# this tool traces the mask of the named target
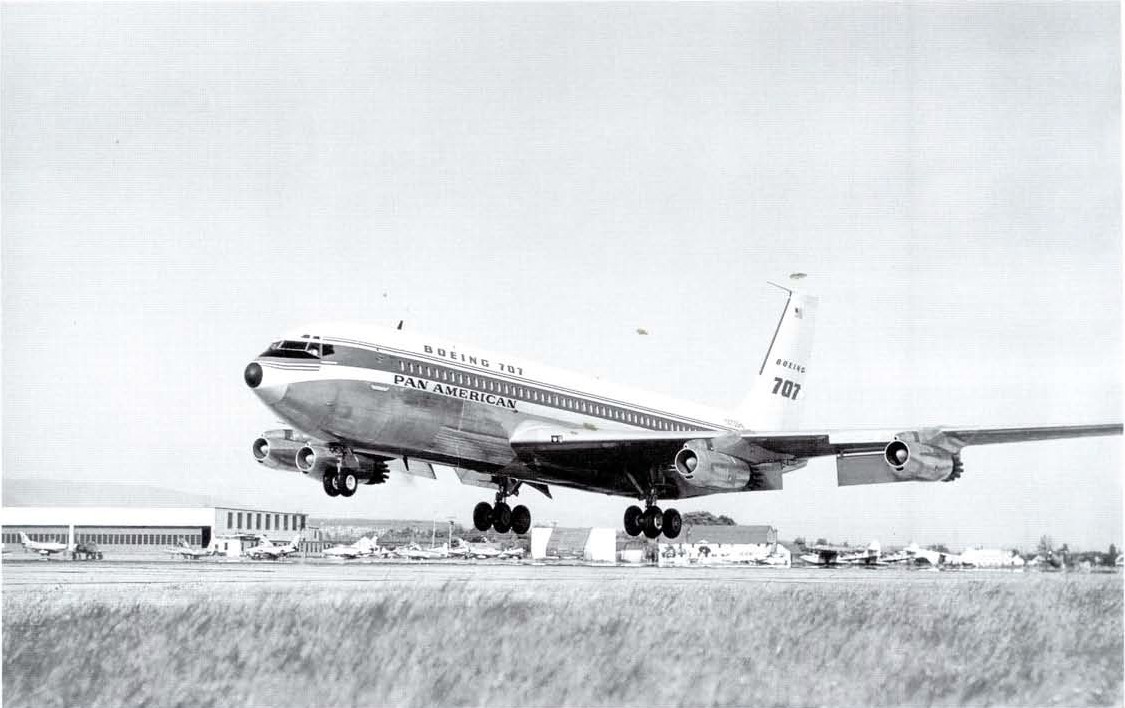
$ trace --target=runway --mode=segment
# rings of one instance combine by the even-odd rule
[[[3,588],[6,593],[34,592],[47,587],[139,587],[259,585],[341,587],[351,585],[440,586],[451,582],[506,588],[554,587],[631,583],[689,587],[721,583],[744,583],[749,585],[870,584],[949,584],[972,578],[1019,583],[1026,574],[1007,571],[972,571],[942,572],[902,569],[715,567],[659,568],[650,566],[598,565],[522,562],[354,561],[342,562],[315,560],[274,562],[266,561],[120,561],[82,562],[33,559],[3,560]]]

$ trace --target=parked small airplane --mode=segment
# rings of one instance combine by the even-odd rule
[[[868,566],[881,565],[881,544],[875,539],[864,549],[858,549],[848,546],[826,545],[814,545],[805,547],[811,554],[800,555],[801,560],[811,564],[828,566],[837,565],[864,565]]]
[[[945,566],[957,566],[962,565],[962,560],[959,555],[946,552],[922,548],[915,543],[912,543],[902,551],[908,561],[918,565],[929,565],[934,567]]]
[[[501,557],[499,556],[504,552],[499,549],[489,545],[483,544],[474,544],[455,537],[449,550],[450,557],[486,559]]]
[[[397,548],[394,552],[398,557],[417,560],[425,560],[447,558],[450,556],[450,550],[444,547],[424,549],[415,544],[411,544],[404,548]]]
[[[277,560],[298,552],[302,533],[298,532],[289,544],[281,546],[274,545],[266,536],[259,536],[260,544],[247,551],[247,555],[253,559],[268,559]]]
[[[332,558],[351,559],[365,557],[369,557],[383,554],[377,545],[377,537],[364,537],[349,545],[338,545],[323,551],[324,556]]]
[[[59,553],[64,553],[73,548],[73,528],[71,528],[68,535],[70,542],[66,543],[56,542],[39,542],[33,541],[28,537],[26,533],[20,532],[21,543],[25,550],[36,553],[44,557]]]
[[[179,556],[185,559],[198,559],[209,556],[216,555],[215,551],[210,548],[193,548],[186,540],[181,538],[177,546],[166,550],[174,556]]]

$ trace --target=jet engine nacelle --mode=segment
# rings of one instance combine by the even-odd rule
[[[678,451],[674,458],[674,467],[678,474],[693,486],[718,490],[744,490],[750,483],[752,472],[749,463],[724,453],[713,451],[708,440],[693,440],[686,443],[682,449]]]
[[[884,450],[884,459],[899,479],[913,481],[940,481],[950,479],[956,468],[959,472],[960,464],[959,456],[952,452],[916,441],[904,440],[898,435],[895,440],[889,443]]]
[[[252,454],[259,463],[271,468],[279,468],[292,470],[296,469],[296,452],[305,444],[301,441],[293,440],[281,435],[272,435],[268,433],[254,440],[252,447]]]
[[[319,477],[330,471],[334,473],[341,465],[342,455],[322,445],[305,444],[295,452],[295,464],[297,469],[303,473]]]

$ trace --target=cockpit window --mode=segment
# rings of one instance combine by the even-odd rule
[[[292,340],[283,340],[274,343],[264,352],[260,356],[278,357],[285,358],[319,359],[321,346],[318,342],[307,342]],[[332,347],[325,345],[326,352]]]

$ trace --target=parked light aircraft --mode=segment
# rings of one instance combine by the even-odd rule
[[[28,537],[26,533],[20,532],[21,543],[25,550],[36,553],[42,556],[47,557],[54,554],[67,552],[74,546],[73,541],[73,528],[69,533],[70,543],[52,542],[39,542],[33,541]]]
[[[475,544],[459,538],[454,538],[448,552],[449,556],[453,557],[483,559],[511,559],[522,558],[525,552],[523,548],[516,547],[503,550],[487,544]]]
[[[193,548],[186,540],[181,538],[176,547],[167,549],[167,552],[174,556],[179,556],[186,559],[196,559],[217,554],[210,548]]]
[[[379,547],[377,545],[377,537],[364,537],[349,545],[338,545],[323,551],[324,556],[346,559],[353,559],[363,557],[370,557],[376,555],[381,555]]]
[[[550,496],[550,485],[636,498],[644,504],[627,507],[623,527],[631,535],[678,537],[683,523],[676,509],[661,509],[658,502],[720,493],[780,490],[784,474],[805,467],[812,457],[836,456],[838,485],[955,480],[963,474],[962,448],[973,445],[1121,434],[1122,424],[1000,428],[968,427],[922,427],[880,431],[800,431],[795,428],[805,395],[817,298],[783,287],[789,297],[748,396],[734,411],[721,411],[604,383],[596,379],[406,331],[337,324],[307,326],[276,340],[244,369],[244,380],[261,401],[292,428],[266,432],[251,445],[256,460],[270,467],[296,471],[320,483],[329,496],[352,496],[360,483],[379,484],[387,479],[392,461],[406,473],[433,477],[432,463],[452,466],[463,483],[496,490],[494,503],[479,502],[472,513],[476,529],[527,533],[532,515],[525,505],[509,506],[508,499],[528,487]]]
[[[903,550],[903,554],[907,560],[917,565],[929,565],[934,567],[943,566],[956,566],[961,564],[961,560],[960,556],[948,552],[922,548],[913,542]]]
[[[848,546],[830,545],[823,544],[807,546],[806,549],[812,553],[799,556],[802,560],[809,564],[821,565],[881,565],[881,544],[875,539],[864,549],[859,549]]]
[[[288,545],[278,546],[272,543],[266,536],[259,536],[259,545],[251,548],[246,553],[253,559],[271,559],[276,560],[281,559],[298,552],[302,533],[298,532]]]
[[[489,545],[470,543],[459,538],[454,538],[449,551],[449,555],[453,557],[487,559],[500,557],[502,550]]]
[[[451,555],[448,548],[442,547],[437,547],[425,549],[415,544],[411,544],[405,547],[396,548],[393,553],[402,558],[417,560],[425,560],[447,558]]]

